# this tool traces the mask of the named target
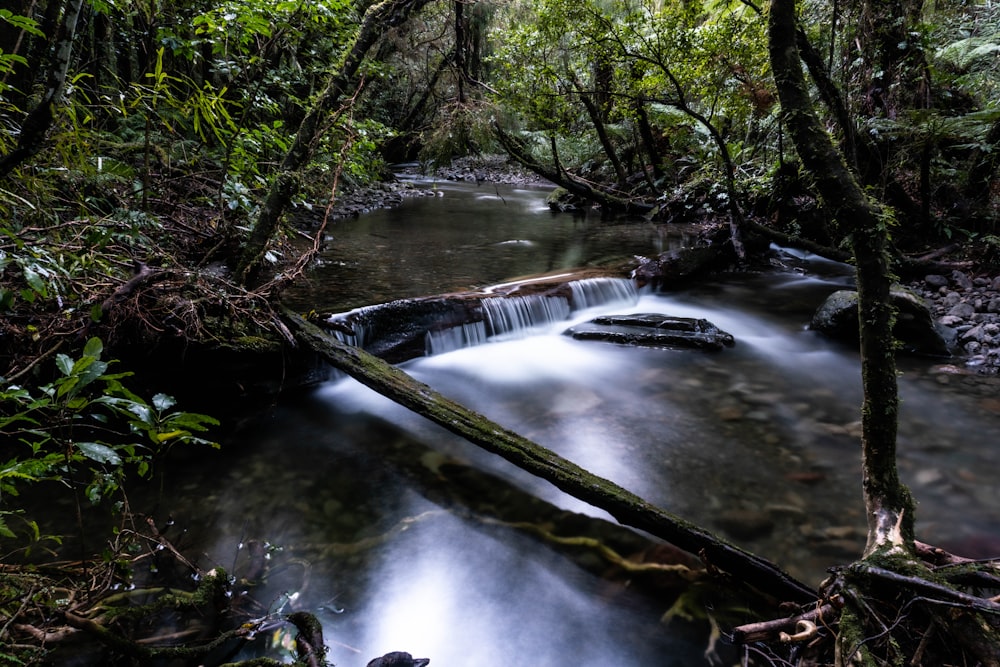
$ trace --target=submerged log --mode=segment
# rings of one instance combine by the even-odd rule
[[[285,317],[298,340],[328,361],[331,365],[381,394],[425,417],[474,444],[553,484],[564,492],[608,512],[621,523],[647,532],[693,554],[697,554],[712,568],[724,571],[774,599],[804,603],[817,600],[817,593],[770,562],[727,542],[705,530],[653,505],[610,481],[597,476],[558,455],[443,396],[399,369],[358,348],[346,345],[286,308]]]

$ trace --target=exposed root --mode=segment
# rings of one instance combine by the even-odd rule
[[[917,552],[925,562],[885,560],[885,567],[869,558],[838,570],[821,588],[822,597],[813,608],[779,619],[743,625],[733,629],[731,639],[744,648],[744,664],[817,665],[922,665],[961,664],[1000,665],[1000,579],[995,574],[999,561],[972,561],[919,542]]]

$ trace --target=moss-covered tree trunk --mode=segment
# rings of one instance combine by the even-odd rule
[[[822,198],[834,211],[842,232],[848,236],[856,263],[856,279],[859,296],[860,348],[864,397],[862,408],[863,492],[868,518],[868,540],[863,558],[834,577],[823,595],[841,601],[834,664],[938,664],[942,655],[954,658],[955,664],[973,663],[1000,667],[1000,641],[993,600],[983,601],[963,594],[938,580],[941,575],[924,567],[917,557],[914,539],[914,501],[899,479],[896,464],[898,393],[892,325],[894,316],[889,300],[891,278],[888,260],[887,210],[868,198],[815,114],[803,74],[796,38],[795,0],[772,0],[768,27],[770,59],[781,106],[782,117],[805,169],[810,173]],[[918,656],[926,651],[939,655],[924,662]],[[897,619],[888,628],[884,619],[895,614]],[[940,643],[933,650],[926,647],[934,640]],[[959,605],[949,602],[961,596]]]
[[[860,346],[864,397],[862,409],[863,488],[868,517],[868,539],[866,554],[885,548],[913,553],[914,504],[908,490],[899,480],[896,464],[898,393],[892,328],[894,316],[889,297],[891,278],[887,254],[887,211],[867,197],[815,113],[803,73],[796,37],[795,0],[772,0],[769,19],[769,45],[771,62],[782,111],[782,117],[804,166],[812,176],[822,197],[834,211],[838,223],[850,239],[857,267],[856,276],[859,298]]]
[[[608,512],[624,525],[643,530],[703,559],[709,565],[729,573],[747,585],[757,588],[777,601],[815,602],[816,593],[781,570],[771,562],[743,550],[651,504],[610,481],[597,476],[552,452],[439,394],[397,368],[357,347],[345,345],[295,314],[285,311],[286,320],[299,341],[325,358],[330,364],[377,392],[486,450],[549,482],[569,494]]]
[[[84,0],[66,0],[59,31],[53,41],[44,71],[45,79],[45,89],[38,103],[26,117],[18,131],[18,140],[15,148],[0,158],[0,181],[21,164],[38,153],[43,147],[45,138],[54,119],[55,108],[62,100],[65,89],[79,17]]]
[[[304,118],[272,184],[255,222],[249,238],[244,245],[236,269],[237,280],[244,284],[253,281],[270,242],[277,232],[281,218],[300,187],[300,171],[310,160],[329,114],[337,109],[356,85],[359,70],[368,52],[387,31],[405,22],[411,14],[426,5],[431,0],[384,0],[371,6],[366,12],[354,42],[337,70]]]

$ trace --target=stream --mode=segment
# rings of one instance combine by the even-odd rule
[[[805,325],[825,295],[851,282],[851,268],[786,249],[789,271],[727,277],[674,293],[638,291],[614,281],[562,321],[527,321],[504,336],[472,346],[438,340],[433,354],[402,365],[418,380],[603,477],[782,566],[808,584],[818,585],[828,568],[857,558],[866,538],[859,475],[860,374],[856,352],[812,333]],[[456,437],[348,379],[335,377],[318,389],[292,397],[248,425],[205,466],[204,451],[176,463],[166,501],[205,560],[239,572],[248,538],[267,540],[279,564],[263,590],[274,608],[320,610],[332,662],[341,667],[363,667],[371,658],[396,649],[431,659],[432,667],[707,665],[705,627],[684,621],[660,622],[667,607],[586,572],[541,543],[515,531],[497,529],[449,510],[403,469],[384,463],[402,451],[417,452],[427,470],[453,459],[496,476],[561,508],[601,517],[599,512]],[[321,264],[289,298],[301,307],[334,313],[395,299],[444,293],[665,250],[689,241],[683,233],[647,223],[613,224],[591,217],[551,216],[544,204],[545,190],[436,182],[440,196],[409,199],[400,207],[334,223]],[[900,469],[918,500],[918,537],[971,557],[1000,553],[1000,469],[997,465],[1000,406],[995,380],[955,373],[939,360],[901,358]],[[736,346],[718,353],[624,347],[563,337],[562,331],[599,313],[651,313],[707,319],[736,337]]]

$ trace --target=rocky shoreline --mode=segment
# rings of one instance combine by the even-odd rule
[[[956,366],[960,365],[970,372],[987,375],[1000,375],[1000,277],[974,276],[955,269],[950,275],[929,274],[920,281],[909,284],[910,288],[925,300],[935,321],[954,350]]]
[[[425,187],[425,179],[482,184],[527,185],[540,185],[545,184],[537,176],[512,163],[505,156],[490,155],[456,159],[449,165],[439,167],[429,172],[419,163],[398,165],[393,169],[396,179],[359,187],[347,188],[339,195],[330,210],[330,220],[346,219],[376,210],[398,206],[405,198],[416,197],[441,196],[443,192],[433,187]]]

